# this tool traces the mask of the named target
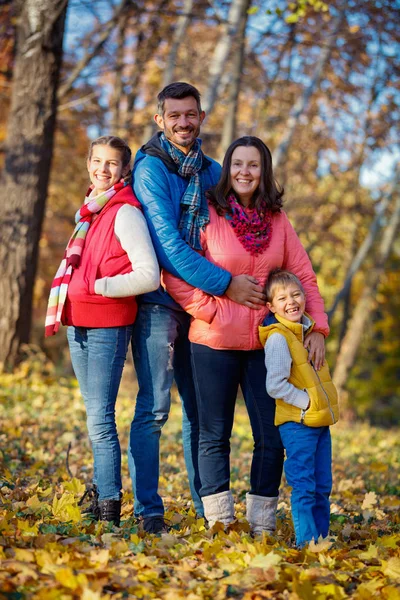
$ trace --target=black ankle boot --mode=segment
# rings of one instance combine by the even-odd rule
[[[108,499],[98,501],[99,520],[113,522],[118,528],[120,524],[121,503],[121,499],[118,500]]]

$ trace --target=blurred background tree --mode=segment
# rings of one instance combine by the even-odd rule
[[[63,66],[57,93],[57,122],[45,220],[40,240],[40,259],[35,282],[32,311],[23,303],[34,322],[29,340],[43,346],[54,359],[62,363],[64,336],[43,342],[43,321],[49,286],[71,229],[72,219],[86,186],[85,159],[89,138],[111,132],[126,137],[135,152],[152,134],[157,91],[172,80],[186,80],[200,88],[207,117],[202,130],[205,151],[220,160],[231,140],[249,133],[261,137],[273,151],[277,179],[285,186],[285,208],[312,259],[331,319],[332,334],[327,342],[329,360],[342,393],[343,403],[360,415],[388,422],[398,419],[400,406],[399,243],[398,238],[399,156],[399,1],[315,0],[198,0],[100,0],[94,2],[70,0],[66,19]],[[0,102],[0,165],[4,164],[4,142],[7,126],[11,142],[15,128],[9,98],[24,89],[15,77],[21,13],[12,13],[10,1],[0,6]],[[1,333],[2,360],[14,361]],[[0,255],[4,275],[4,241],[2,224]],[[0,331],[11,326],[3,320]]]

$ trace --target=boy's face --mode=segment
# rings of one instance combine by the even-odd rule
[[[291,322],[300,322],[305,310],[305,295],[296,283],[291,283],[286,286],[279,286],[275,289],[274,296],[271,303],[269,302],[266,304],[271,312]]]

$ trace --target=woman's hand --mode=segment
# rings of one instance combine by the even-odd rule
[[[325,357],[325,339],[323,334],[318,332],[312,332],[307,335],[304,342],[304,346],[308,351],[308,362],[312,362],[316,370],[318,370],[323,366]]]

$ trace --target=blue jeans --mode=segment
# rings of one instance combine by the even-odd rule
[[[275,402],[266,392],[266,374],[263,351],[216,350],[203,345],[191,343],[193,368],[198,406],[200,431],[199,450],[199,465],[202,497],[230,490],[230,441],[236,400],[239,384],[242,390],[250,420],[254,442],[254,448],[250,474],[251,494],[269,497],[278,496],[283,464],[283,448],[278,429],[274,424]]]
[[[68,327],[67,334],[72,364],[86,408],[88,433],[91,442],[94,460],[94,482],[98,488],[99,500],[120,498],[121,485],[121,454],[115,419],[115,405],[127,352],[132,333],[132,325],[119,327],[103,328]]]
[[[186,312],[173,310],[162,305],[142,303],[139,308],[132,339],[133,355],[139,386],[134,417],[131,427],[128,460],[135,500],[134,510],[136,516],[152,516],[164,514],[163,501],[158,493],[161,429],[168,419],[171,401],[170,391],[174,377],[182,402],[182,433],[183,449],[191,492],[196,512],[203,516],[203,506],[199,495],[200,483],[198,472],[198,419],[191,365],[188,335],[190,317]]]
[[[317,540],[319,536],[326,537],[329,531],[330,513],[330,505],[329,498],[332,486],[331,459],[331,439],[329,427],[322,427],[312,428],[299,423],[289,422],[279,426],[282,441],[286,451],[286,460],[284,465],[287,482],[292,487],[291,500],[292,517],[296,536],[296,545],[301,546],[313,539]]]

